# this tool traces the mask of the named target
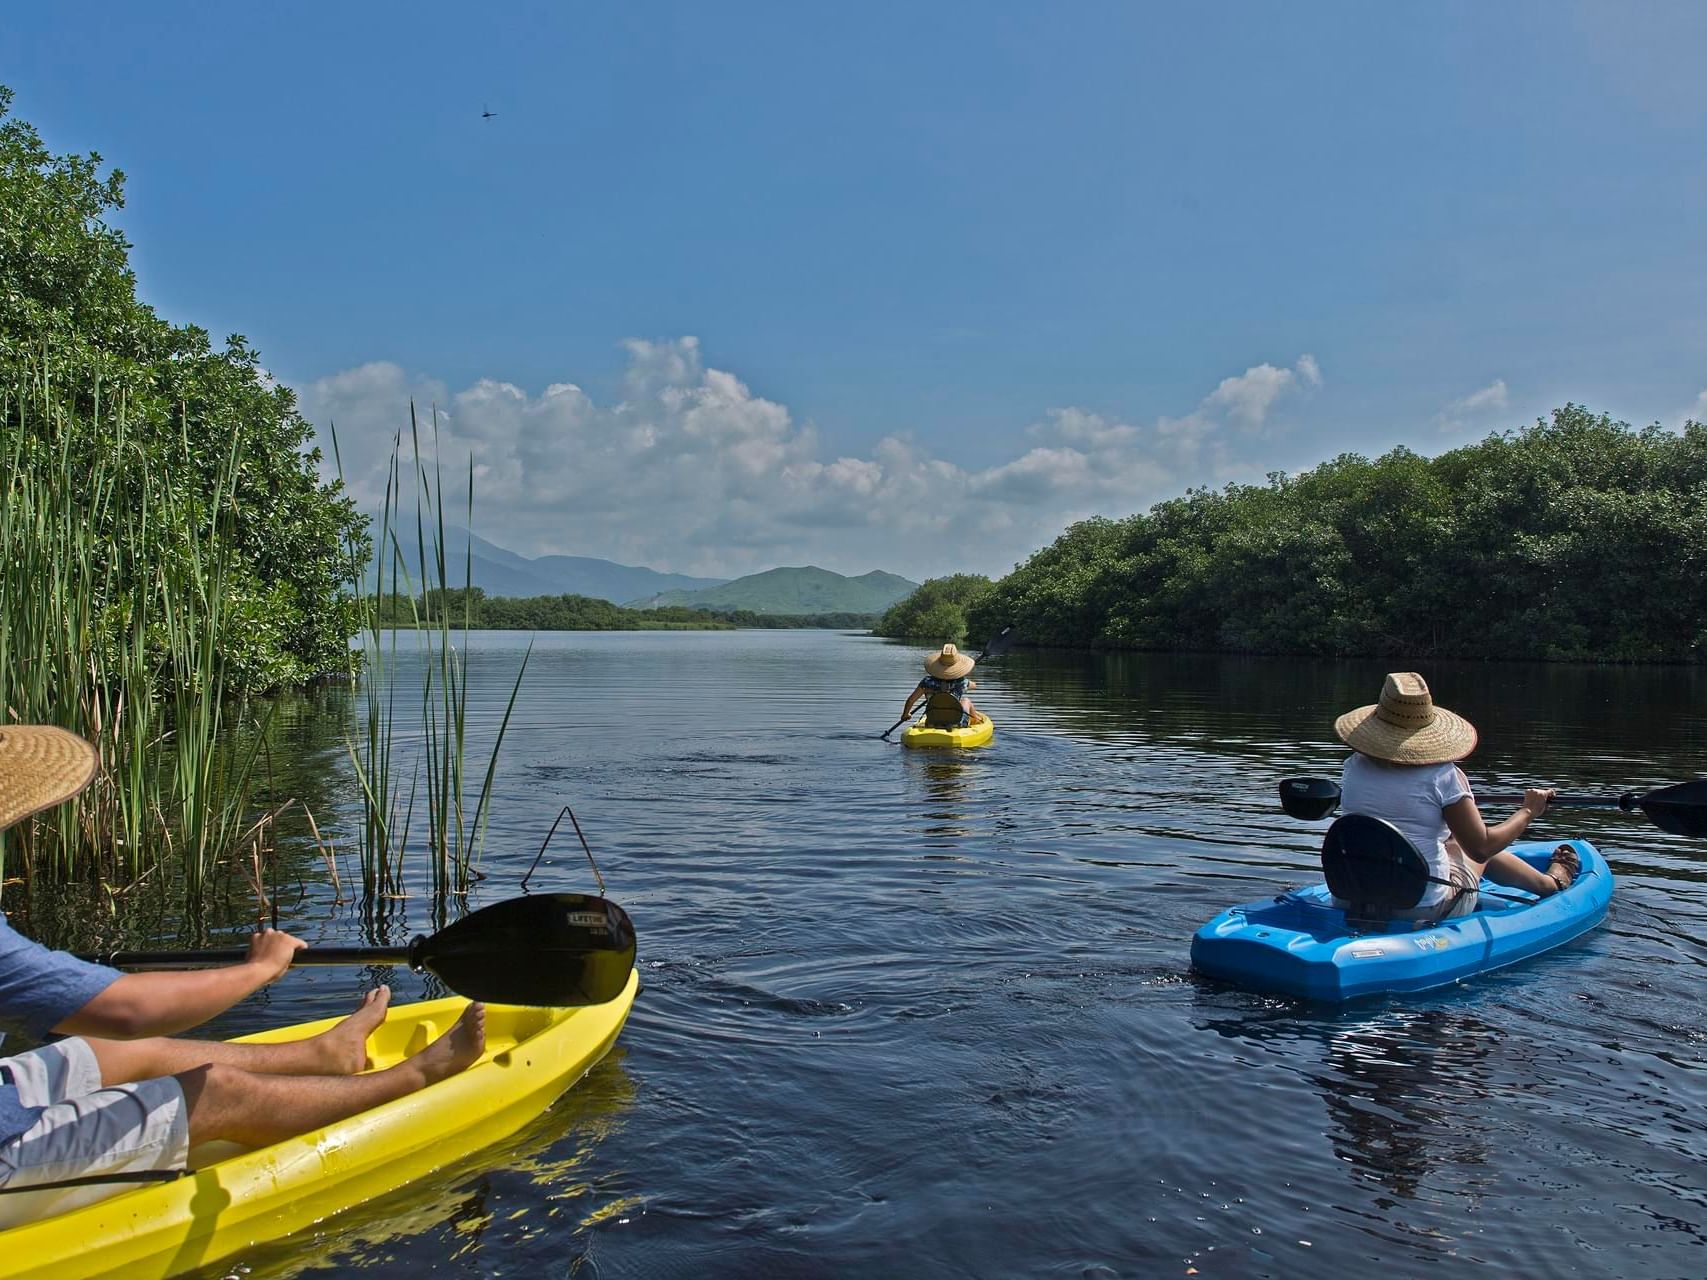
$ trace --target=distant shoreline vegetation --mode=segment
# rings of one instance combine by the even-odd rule
[[[992,589],[990,578],[974,574],[960,574],[928,580],[910,595],[887,609],[873,627],[874,634],[896,639],[962,643],[968,635],[968,610]]]
[[[397,593],[373,598],[379,626],[402,628],[436,626],[447,617],[454,626],[488,630],[593,631],[785,629],[869,629],[875,620],[875,615],[844,612],[802,615],[760,613],[748,610],[709,610],[672,606],[642,609],[627,608],[596,597],[568,594],[528,597],[488,596],[482,588],[431,589],[420,598]]]
[[[1083,520],[982,593],[970,575],[930,581],[879,620],[878,633],[932,641],[957,640],[958,614],[972,643],[1012,626],[1025,646],[1323,656],[1700,663],[1707,660],[1707,426],[1690,421],[1678,433],[1655,426],[1639,429],[1568,404],[1532,426],[1427,458],[1401,447],[1374,459],[1347,453],[1298,475],[1272,474],[1266,484],[1195,490],[1128,518]]]

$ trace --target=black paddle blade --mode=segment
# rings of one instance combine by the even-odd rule
[[[474,1000],[509,1004],[556,1007],[598,1004],[614,999],[625,988],[635,960],[636,934],[628,915],[617,905],[598,896],[564,893],[512,898],[471,913],[432,936],[416,938],[410,948],[410,967],[431,972],[457,993]]]
[[[1707,837],[1707,779],[1700,779],[1659,789],[1635,799],[1635,804],[1658,828],[1669,833],[1695,838]]]
[[[987,642],[982,651],[978,656],[979,661],[989,658],[999,656],[1008,651],[1017,640],[1011,625],[1004,628],[994,637]]]
[[[1283,779],[1278,786],[1283,809],[1290,817],[1310,821],[1319,820],[1330,816],[1341,802],[1341,788],[1329,779],[1304,777]]]

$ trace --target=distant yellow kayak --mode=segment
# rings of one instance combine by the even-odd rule
[[[143,1185],[89,1205],[50,1215],[0,1233],[0,1280],[81,1280],[88,1277],[163,1278],[216,1263],[255,1245],[285,1237],[464,1157],[518,1130],[582,1077],[608,1052],[625,1023],[638,989],[638,974],[631,973],[622,994],[606,1004],[559,1009],[488,1005],[484,1056],[464,1072],[344,1121],[256,1151],[214,1143],[191,1151],[189,1175],[176,1181]],[[420,1050],[452,1026],[469,1002],[455,997],[394,1007],[367,1045],[376,1069],[383,1069]],[[334,1018],[236,1038],[249,1043],[284,1042],[318,1034],[342,1020]]]
[[[993,739],[994,728],[993,721],[986,716],[977,724],[942,728],[914,725],[902,732],[901,741],[903,746],[915,748],[946,748],[950,747],[969,748],[985,745]]]

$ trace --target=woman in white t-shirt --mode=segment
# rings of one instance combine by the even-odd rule
[[[1379,702],[1344,714],[1335,721],[1336,734],[1356,753],[1347,760],[1342,779],[1341,811],[1384,819],[1398,828],[1425,857],[1431,877],[1450,884],[1432,883],[1417,907],[1393,913],[1404,918],[1443,918],[1475,911],[1477,882],[1482,877],[1546,897],[1568,886],[1581,867],[1574,849],[1561,844],[1545,874],[1505,850],[1544,812],[1555,793],[1551,788],[1527,788],[1522,804],[1512,816],[1491,827],[1484,820],[1458,762],[1477,746],[1478,733],[1467,720],[1433,704],[1427,684],[1417,672],[1387,675]]]

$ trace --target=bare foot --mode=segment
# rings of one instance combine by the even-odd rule
[[[354,1012],[335,1027],[315,1038],[316,1045],[324,1053],[324,1069],[326,1074],[352,1074],[372,1065],[365,1048],[367,1039],[384,1021],[387,1015],[391,991],[388,986],[382,985],[366,994]]]
[[[485,1048],[484,1018],[486,1009],[483,1004],[476,1002],[470,1004],[452,1028],[408,1061],[422,1074],[424,1084],[431,1084],[462,1071],[479,1059]]]

